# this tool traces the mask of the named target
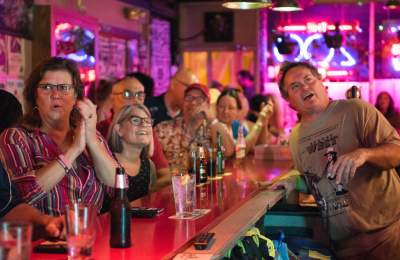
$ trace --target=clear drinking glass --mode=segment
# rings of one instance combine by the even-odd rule
[[[25,222],[11,221],[0,222],[0,259],[9,260],[26,260],[30,259],[31,251],[32,228],[31,224]]]
[[[66,224],[66,234],[68,250],[68,259],[75,260],[86,260],[91,259],[92,251],[92,247],[94,243],[95,238],[96,218],[96,211],[91,207],[87,205],[80,203],[72,203],[74,204],[67,205],[65,214]]]
[[[172,175],[172,182],[174,197],[176,212],[176,217],[187,217],[192,216],[195,208],[196,202],[196,179],[194,175],[184,174]]]

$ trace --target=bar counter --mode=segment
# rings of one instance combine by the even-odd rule
[[[178,220],[169,218],[175,211],[172,186],[166,187],[132,203],[131,205],[166,208],[162,214],[153,218],[132,218],[131,231],[132,246],[127,249],[115,249],[109,247],[109,215],[105,214],[98,217],[96,239],[93,249],[93,259],[173,259],[181,259],[203,257],[207,259],[221,257],[227,249],[231,247],[237,239],[241,237],[259,218],[263,216],[268,208],[273,206],[282,196],[282,192],[259,191],[258,182],[272,179],[289,169],[291,162],[285,161],[262,161],[247,157],[241,164],[227,165],[226,171],[232,174],[219,180],[214,180],[203,186],[197,188],[197,208],[210,209],[209,213],[195,220]],[[207,250],[194,250],[192,243],[194,238],[200,233],[206,231],[215,232],[214,241]],[[66,255],[48,254],[41,254],[33,253],[31,259],[66,259]]]

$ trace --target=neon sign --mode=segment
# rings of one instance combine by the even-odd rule
[[[324,33],[328,31],[334,31],[337,27],[333,24],[329,24],[326,22],[314,23],[316,22],[309,22],[305,24],[307,25],[292,25],[280,26],[276,29],[281,32],[300,32],[315,33],[319,32],[320,33]],[[353,25],[347,24],[341,24],[343,25],[339,25],[339,31],[352,31],[361,32],[362,30],[359,26],[358,24]]]
[[[332,77],[340,77],[354,75],[349,69],[353,69],[356,63],[357,52],[348,45],[343,45],[333,46],[327,42],[327,36],[335,36],[335,32],[340,37],[347,37],[351,33],[359,33],[363,31],[357,22],[350,24],[330,24],[325,21],[321,22],[308,22],[304,24],[298,24],[282,26],[278,26],[276,35],[286,39],[286,43],[291,46],[292,53],[287,54],[281,50],[278,36],[272,47],[273,58],[280,63],[286,60],[298,61],[305,60],[310,62],[325,70],[325,75]],[[341,35],[340,32],[347,32]],[[400,59],[399,62],[398,60],[400,70]]]

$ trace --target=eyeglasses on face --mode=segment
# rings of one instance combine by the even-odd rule
[[[202,103],[206,101],[206,98],[203,96],[196,96],[188,95],[184,97],[184,101],[187,102],[192,102],[197,105]]]
[[[132,116],[129,119],[129,121],[132,125],[137,126],[147,126],[151,127],[153,124],[153,120],[149,118],[144,118],[137,116]]]
[[[38,88],[42,90],[45,93],[49,93],[54,90],[56,90],[64,94],[65,95],[69,94],[74,87],[73,84],[54,84],[46,83],[42,83],[38,85]]]
[[[121,92],[112,93],[115,95],[123,95],[121,96],[125,99],[134,99],[132,98],[144,99],[145,97],[145,93],[144,91],[140,91],[134,92],[129,90],[125,90]]]

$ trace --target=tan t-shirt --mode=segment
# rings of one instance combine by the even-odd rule
[[[375,147],[381,144],[390,143],[400,145],[400,138],[396,131],[380,113],[371,105],[358,99],[332,101],[324,113],[317,120],[306,126],[299,123],[293,130],[290,139],[290,146],[295,164],[297,169],[303,173],[308,187],[314,196],[321,210],[322,217],[327,227],[332,240],[338,241],[350,238],[358,233],[373,231],[387,226],[400,218],[400,179],[395,170],[382,170],[370,164],[366,164],[359,168],[348,186],[336,185],[335,180],[327,179],[327,169],[329,164],[334,162],[339,156],[350,152],[362,147]]]

